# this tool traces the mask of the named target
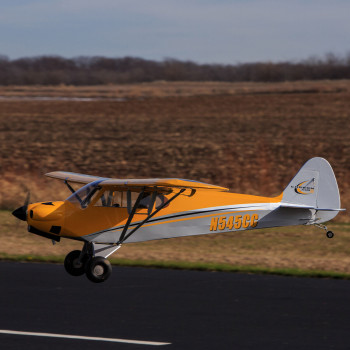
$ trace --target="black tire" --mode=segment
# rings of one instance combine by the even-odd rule
[[[328,239],[329,238],[333,238],[334,237],[334,233],[331,231],[327,231],[326,235]]]
[[[87,256],[83,258],[83,262],[79,264],[79,259],[81,252],[82,251],[77,250],[73,250],[75,251],[72,251],[68,254],[67,255],[64,261],[64,265],[65,269],[70,275],[75,276],[80,276],[84,274],[85,272],[85,265],[87,260]]]
[[[112,267],[110,262],[106,259],[102,257],[95,257],[91,259],[90,259],[86,266],[85,270],[87,278],[91,281],[95,283],[99,283],[103,282],[108,279],[111,274],[112,270]]]

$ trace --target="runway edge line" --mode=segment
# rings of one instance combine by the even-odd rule
[[[51,333],[29,332],[22,331],[6,330],[0,330],[0,334],[31,336],[45,337],[58,338],[69,339],[84,340],[97,341],[112,342],[125,343],[142,345],[161,346],[166,345],[170,345],[171,343],[160,342],[148,341],[136,340],[124,339],[114,338],[94,337],[74,335],[58,334]]]

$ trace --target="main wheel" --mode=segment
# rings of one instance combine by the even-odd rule
[[[112,270],[112,266],[108,260],[102,257],[93,257],[86,265],[86,266],[85,270],[87,278],[91,281],[97,283],[103,282],[108,279],[111,274]]]
[[[80,258],[81,251],[77,250],[73,250],[75,251],[72,251],[68,254],[67,255],[64,261],[64,265],[65,269],[70,275],[75,276],[80,276],[84,274],[85,272],[85,264],[87,260],[87,256],[84,257],[82,262],[79,261],[79,256]]]
[[[329,238],[333,238],[334,237],[334,233],[331,231],[327,231],[326,236]]]

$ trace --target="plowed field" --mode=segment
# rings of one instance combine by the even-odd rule
[[[0,178],[1,188],[0,207],[12,208],[24,201],[26,187],[31,189],[35,200],[52,199],[52,194],[65,196],[67,192],[54,180],[46,181],[42,174],[49,171],[61,170],[115,177],[176,177],[194,179],[229,187],[232,191],[253,194],[276,195],[281,192],[305,161],[314,156],[322,156],[329,160],[335,171],[342,196],[343,206],[350,206],[350,81],[300,83],[296,85],[280,84],[223,84],[220,90],[220,84],[152,84],[128,87],[64,88],[1,88],[0,93],[8,98],[0,99],[0,133],[1,147]],[[68,98],[68,100],[46,100],[47,96]],[[34,96],[41,99],[23,99],[24,96]],[[346,221],[346,215],[342,215],[342,221]]]

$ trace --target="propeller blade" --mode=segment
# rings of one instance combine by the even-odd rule
[[[27,211],[28,205],[30,201],[30,191],[28,191],[24,204],[24,205],[18,208],[12,212],[12,215],[19,219],[23,221],[26,221],[27,219]]]
[[[24,201],[24,206],[26,206],[27,207],[30,201],[30,191],[28,191],[25,202]]]

